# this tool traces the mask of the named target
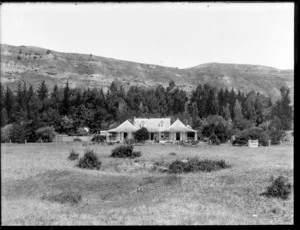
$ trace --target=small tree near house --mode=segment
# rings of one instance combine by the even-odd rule
[[[144,127],[140,128],[142,129],[137,130],[134,134],[134,138],[137,142],[144,143],[146,139],[147,140],[149,138],[149,134],[148,130]]]

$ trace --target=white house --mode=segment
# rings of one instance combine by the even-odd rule
[[[192,129],[188,126],[184,125],[178,118],[171,126],[171,118],[135,118],[132,125],[128,120],[124,122],[116,128],[107,131],[108,135],[107,136],[107,140],[114,141],[124,141],[125,139],[129,139],[133,137],[133,133],[140,129],[140,128],[144,127],[148,130],[149,134],[149,141],[177,141],[184,140],[182,141],[193,140],[197,140],[197,131]]]

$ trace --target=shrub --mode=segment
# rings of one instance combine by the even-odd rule
[[[26,125],[22,123],[14,123],[11,129],[10,136],[11,141],[17,143],[24,143],[27,136],[28,132]]]
[[[99,170],[101,165],[101,161],[99,159],[97,155],[94,151],[95,150],[86,150],[83,157],[80,158],[78,164],[76,165],[80,168],[89,169],[95,169]]]
[[[164,185],[168,186],[178,184],[182,183],[181,182],[181,180],[182,178],[174,174],[170,174],[172,175],[167,175],[164,179]]]
[[[53,138],[54,140],[55,135],[55,131],[53,127],[45,126],[47,127],[44,127],[40,128],[35,131],[37,138],[47,142],[52,142]]]
[[[69,155],[68,159],[71,160],[77,160],[79,156],[79,152],[78,154],[74,149],[72,149]]]
[[[228,139],[231,139],[231,137],[239,133],[241,131],[239,129],[233,128],[231,130],[230,128],[227,132],[227,135]]]
[[[62,191],[62,192],[51,194],[53,193],[43,195],[41,198],[43,200],[47,200],[51,202],[57,202],[61,204],[65,204],[66,203],[74,205],[78,203],[82,200],[82,197],[80,193],[78,192],[66,191]]]
[[[48,49],[47,48],[46,54],[50,54],[52,52]]]
[[[138,142],[145,143],[143,142],[149,138],[149,134],[148,130],[144,127],[140,128],[142,129],[137,130],[134,134],[134,139]]]
[[[169,165],[169,173],[187,173],[191,172],[204,171],[209,172],[227,168],[230,166],[226,164],[224,160],[218,160],[220,161],[212,160],[200,160],[196,158],[192,158],[194,159],[190,159],[185,162],[180,160],[176,160]]]
[[[272,146],[273,145],[275,145],[280,143],[280,141],[284,141],[283,140],[286,135],[285,131],[283,130],[278,130],[274,129],[270,131],[269,134]]]
[[[268,187],[267,188],[266,192],[264,192],[260,195],[263,195],[269,197],[278,197],[283,199],[287,199],[291,192],[291,185],[287,178],[283,177],[284,176],[280,176],[275,179],[273,179],[272,184]]]
[[[74,137],[73,142],[80,142],[83,141],[79,138],[75,138]]]
[[[125,139],[124,144],[129,145],[133,145],[135,142],[135,140],[133,139]]]
[[[92,142],[102,143],[106,141],[106,137],[98,134],[99,135],[94,135],[92,139]]]
[[[211,144],[216,145],[220,145],[220,140],[217,136],[213,136],[210,138]]]
[[[244,118],[240,119],[237,119],[234,121],[233,128],[238,129],[242,131],[248,129],[249,129],[254,126],[253,122],[250,120],[248,120]]]
[[[1,129],[1,143],[9,142],[10,140],[10,135],[12,127],[12,125],[10,124],[8,125],[7,125],[2,128]]]
[[[126,158],[134,158],[139,157],[141,156],[141,152],[137,152],[133,151],[133,146],[131,145],[122,145],[117,147],[112,150],[111,157]]]
[[[78,128],[78,129],[76,133],[76,135],[81,136],[83,136],[88,135],[88,131],[87,131],[82,127]]]
[[[178,155],[174,152],[170,152],[172,153],[169,153],[169,155],[174,156]]]
[[[237,134],[234,141],[233,142],[232,141],[233,145],[239,144],[237,145],[245,145],[247,144],[249,139],[254,140],[258,140],[259,144],[263,146],[267,146],[269,138],[266,132],[263,131],[263,129],[257,127],[253,127],[242,131]]]

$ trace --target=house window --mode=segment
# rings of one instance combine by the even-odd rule
[[[159,127],[164,127],[164,123],[165,122],[161,121],[158,126]]]
[[[143,120],[140,124],[140,128],[143,127],[145,127],[145,122]]]

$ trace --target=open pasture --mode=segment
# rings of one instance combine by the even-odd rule
[[[71,161],[67,159],[72,148],[82,154],[86,147],[82,146],[82,141],[72,143],[56,143],[1,144],[1,167],[2,187],[1,191],[2,211],[2,225],[177,225],[203,225],[286,224],[293,224],[294,193],[286,200],[275,198],[268,198],[260,195],[270,183],[270,178],[282,175],[288,177],[293,186],[293,146],[288,145],[256,148],[227,146],[228,144],[217,146],[196,148],[172,145],[148,144],[141,146],[135,146],[135,151],[142,151],[142,156],[134,159],[122,159],[110,158],[111,150],[118,145],[90,145],[89,148],[95,150],[102,163],[100,170],[88,170],[75,167],[76,161]],[[150,172],[144,167],[147,162],[159,162],[167,164],[177,159],[184,159],[196,156],[202,159],[224,160],[232,167],[218,171],[183,174],[173,174],[154,172]],[[83,199],[78,204],[56,203],[41,198],[46,195],[71,192],[79,193]]]

